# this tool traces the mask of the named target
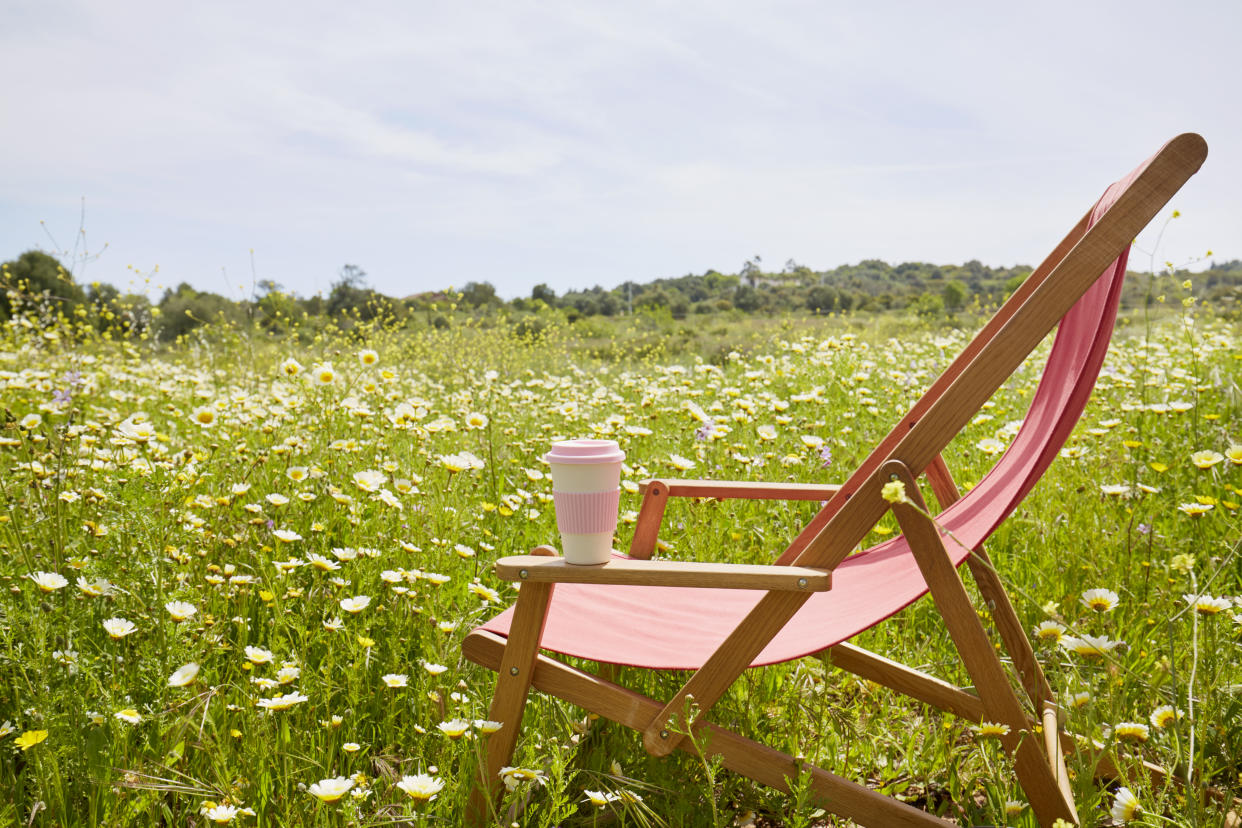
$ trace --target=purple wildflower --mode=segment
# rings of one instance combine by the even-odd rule
[[[699,441],[705,441],[709,440],[713,437],[715,430],[715,424],[713,420],[709,419],[704,422],[702,426],[695,431],[695,439]]]
[[[825,469],[830,467],[833,461],[831,449],[826,443],[819,449],[819,455],[821,459],[821,468]]]

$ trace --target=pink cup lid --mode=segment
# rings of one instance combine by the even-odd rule
[[[592,464],[622,462],[626,455],[619,447],[616,441],[593,439],[575,439],[553,443],[552,448],[543,458],[546,462],[565,464]]]

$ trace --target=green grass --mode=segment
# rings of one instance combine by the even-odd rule
[[[316,335],[277,342],[226,329],[165,350],[139,342],[47,337],[11,326],[0,344],[0,384],[6,416],[0,450],[0,731],[0,822],[17,825],[200,825],[210,804],[252,809],[233,818],[242,825],[459,824],[484,733],[441,724],[485,719],[494,677],[461,659],[461,637],[515,597],[489,570],[493,559],[557,540],[549,483],[540,457],[555,438],[607,435],[628,452],[619,546],[628,543],[640,481],[651,474],[824,482],[843,478],[969,338],[963,330],[914,328],[892,319],[878,335],[849,318],[769,321],[689,320],[681,343],[669,320],[634,320],[581,336],[555,324],[532,338],[460,319],[445,329]],[[1138,322],[1119,331],[1095,395],[1061,459],[988,545],[1028,631],[1043,621],[1125,642],[1106,658],[1084,659],[1046,640],[1035,641],[1063,701],[1078,693],[1069,728],[1111,745],[1120,722],[1146,723],[1149,738],[1126,749],[1237,794],[1242,750],[1239,523],[1242,477],[1237,379],[1242,353],[1237,327],[1205,317],[1189,328],[1176,316],[1150,328]],[[711,714],[715,720],[967,824],[1035,825],[997,744],[920,705],[897,703],[875,686],[812,660],[750,671]],[[535,694],[514,761],[539,779],[517,784],[500,810],[503,825],[728,825],[750,811],[779,825],[826,824],[804,797],[767,791],[697,758],[649,759],[636,736]],[[668,558],[761,561],[774,557],[812,514],[814,504],[675,503],[662,533]],[[995,461],[983,441],[1010,437],[1040,372],[1033,359],[945,453],[957,480],[969,485]],[[862,637],[861,644],[965,684],[966,680],[928,601]],[[1222,826],[1221,803],[1137,776],[1123,780],[1140,798],[1148,825]],[[1106,824],[1113,797],[1072,765],[1084,824]],[[656,697],[672,696],[685,676],[620,669],[620,680]],[[396,782],[423,773],[444,783],[433,801],[413,800]],[[333,777],[353,777],[351,791],[325,803],[307,789]],[[1116,608],[1096,613],[1080,600],[1090,587],[1116,591]],[[1183,596],[1202,592],[1233,604],[1215,615],[1195,612]],[[108,618],[128,619],[137,631],[115,640],[103,628]],[[168,677],[188,663],[200,665],[194,682],[174,688]],[[731,430],[708,441],[695,438],[704,416]],[[827,471],[803,436],[821,437],[834,457]],[[306,700],[269,712],[257,703],[292,692]],[[178,623],[164,607],[171,600],[192,603],[196,614]],[[1182,712],[1164,728],[1148,720],[1162,704]],[[61,574],[68,585],[43,591],[31,574]],[[331,362],[335,381],[320,385],[311,367]],[[600,809],[586,800],[586,789],[618,797]],[[1203,469],[1191,457],[1201,450],[1224,458]],[[357,614],[340,605],[354,595],[371,599]],[[247,659],[247,646],[272,653],[270,664]],[[694,472],[677,472],[672,454],[694,460]],[[463,451],[482,467],[452,471]],[[363,366],[361,349],[374,349],[379,361]],[[290,377],[287,358],[307,369]]]

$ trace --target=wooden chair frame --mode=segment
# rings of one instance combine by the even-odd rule
[[[970,678],[973,693],[848,643],[835,644],[822,655],[834,665],[973,722],[992,721],[1010,727],[1002,740],[1041,826],[1059,819],[1078,822],[1063,755],[1076,745],[1062,729],[1060,712],[1022,625],[982,547],[966,560],[1030,702],[1031,716],[1020,701],[971,601],[938,527],[921,498],[916,478],[924,472],[942,508],[959,498],[958,491],[939,453],[1205,160],[1207,144],[1197,135],[1184,133],[1164,146],[1093,226],[1085,215],[864,463],[842,486],[667,480],[647,481],[630,553],[632,559],[593,567],[567,566],[547,547],[496,562],[497,576],[522,583],[508,638],[483,630],[473,631],[462,644],[465,657],[500,674],[488,717],[504,726],[489,738],[467,817],[476,824],[487,823],[500,789],[498,771],[512,758],[529,689],[535,688],[643,733],[644,748],[656,757],[704,745],[729,769],[786,792],[789,780],[807,774],[820,806],[868,826],[945,826],[944,820],[828,771],[807,764],[706,721],[707,712],[814,592],[831,588],[831,573],[891,507]],[[757,605],[671,699],[661,703],[538,652],[548,608],[556,582],[666,585],[766,590]],[[649,560],[669,496],[729,498],[828,500],[826,505],[774,564],[760,566]],[[903,482],[909,502],[890,504],[880,489],[893,480]],[[692,724],[678,721],[691,696],[699,714]],[[685,739],[686,725],[705,738]]]

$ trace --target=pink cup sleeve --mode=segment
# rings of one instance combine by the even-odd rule
[[[617,523],[620,498],[620,488],[611,491],[587,493],[569,493],[553,491],[558,530],[570,534],[591,534],[614,531]]]

